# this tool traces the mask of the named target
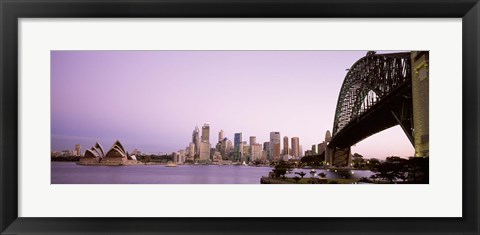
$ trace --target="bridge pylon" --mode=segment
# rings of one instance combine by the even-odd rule
[[[351,147],[342,148],[334,147],[332,148],[327,146],[325,152],[325,158],[327,163],[327,167],[350,167],[352,163],[352,160]]]
[[[414,138],[415,157],[429,157],[429,51],[414,51],[411,53],[412,73],[412,98],[413,120],[413,134]]]

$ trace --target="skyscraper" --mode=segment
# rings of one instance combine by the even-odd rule
[[[218,141],[219,143],[222,142],[223,138],[224,140],[224,133],[223,129],[221,130],[220,131],[218,135]]]
[[[317,154],[317,145],[313,144],[315,145],[312,145],[311,151],[313,155]]]
[[[263,147],[263,151],[264,151],[266,155],[265,160],[270,160],[270,142],[264,142]]]
[[[254,161],[261,160],[262,156],[262,144],[258,144],[256,143],[250,146],[251,150],[251,161]]]
[[[253,156],[253,152],[254,150],[253,145],[257,144],[256,143],[256,137],[254,136],[250,136],[249,141],[250,139],[250,153],[249,151],[250,156]],[[261,144],[260,145],[261,147]]]
[[[195,145],[194,143],[190,143],[188,149],[188,159],[190,160],[194,160],[195,150]]]
[[[235,133],[234,136],[234,157],[235,159],[233,160],[241,160],[243,156],[243,147],[242,134],[241,132],[239,133]]]
[[[209,140],[210,128],[209,123],[204,123],[204,125],[202,127],[202,133],[200,147],[200,155],[199,159],[202,160],[209,160],[210,158],[210,150],[211,152],[210,145],[211,147]]]
[[[300,157],[300,153],[299,138],[297,137],[292,137],[291,139],[292,153],[291,153],[294,158],[298,158]]]
[[[194,144],[194,148],[195,150],[193,154],[194,156],[198,156],[200,153],[200,143],[199,130],[198,126],[196,126],[192,134],[192,143]]]
[[[281,145],[280,143],[276,143],[274,144],[273,155],[273,160],[276,161],[280,160],[281,154]]]
[[[279,149],[277,155],[279,156],[275,155],[275,149],[277,144],[278,144],[278,148],[280,148],[280,141],[281,137],[280,136],[280,132],[270,132],[270,138],[269,147],[270,147],[268,155],[269,160],[276,160],[275,157],[279,157],[280,155],[280,151]]]
[[[225,137],[222,141],[221,150],[222,151],[220,151],[223,158],[224,159],[228,159],[231,151],[232,151],[233,145],[232,147],[232,142],[226,138]]]
[[[251,156],[251,146],[247,145],[247,142],[245,141],[241,144],[243,144],[242,149],[243,147],[242,156],[243,154],[242,159],[243,162],[244,160],[246,163]]]
[[[210,143],[208,142],[204,142],[202,141],[200,145],[200,152],[199,159],[205,161],[210,159]]]
[[[242,134],[241,132],[239,133],[235,133],[234,136],[234,147],[236,147],[240,145],[240,143],[244,142],[242,140]]]
[[[283,139],[283,144],[284,146],[283,151],[283,155],[289,155],[289,153],[288,136],[285,136]]]
[[[250,146],[254,145],[255,143],[256,145],[256,137],[254,136],[250,136],[249,140],[250,138]]]
[[[204,123],[204,125],[202,127],[202,132],[201,141],[204,142],[208,142],[209,144],[209,140],[210,128],[209,123]]]

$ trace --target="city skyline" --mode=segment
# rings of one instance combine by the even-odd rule
[[[209,121],[210,143],[214,148],[216,134],[223,130],[224,136],[233,141],[235,133],[242,133],[244,142],[251,136],[256,136],[256,142],[261,144],[270,140],[270,132],[280,132],[280,136],[297,137],[304,151],[323,141],[327,130],[332,131],[334,113],[340,88],[348,68],[357,60],[365,55],[367,51],[51,51],[52,95],[52,150],[73,149],[74,145],[91,146],[96,142],[110,143],[119,138],[128,150],[138,149],[143,152],[170,153],[189,147],[193,128]],[[414,150],[400,127],[396,126],[368,138],[352,147],[352,153],[359,153],[367,157],[383,158],[394,155],[405,157],[413,155]]]

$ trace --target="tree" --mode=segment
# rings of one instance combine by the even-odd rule
[[[321,178],[325,178],[326,176],[327,175],[323,172],[322,172],[318,174]]]
[[[353,167],[359,169],[363,168],[363,167],[365,164],[365,159],[364,161],[363,156],[357,153],[354,153],[352,157]]]
[[[380,160],[379,160],[375,158],[370,158],[372,159],[368,159],[367,162],[367,168],[371,170],[376,168],[379,164],[381,164]]]
[[[401,172],[398,174],[398,178],[400,179],[405,183],[408,178],[408,173],[406,172]]]
[[[392,183],[397,179],[404,177],[406,177],[406,175],[408,171],[408,161],[409,160],[398,157],[393,156],[391,157],[387,157],[385,161],[377,165],[373,170],[376,174],[377,178],[382,178],[387,180],[391,183]]]
[[[361,177],[359,180],[359,182],[363,182],[368,183],[371,181],[366,177]]]
[[[319,155],[308,155],[310,156],[305,156],[301,158],[301,163],[308,166],[315,167],[322,166],[323,164],[320,160],[320,159]]]
[[[303,178],[306,174],[306,173],[302,171],[303,172],[295,172],[295,174],[300,175],[301,178],[303,179]]]
[[[287,172],[287,171],[291,170],[291,168],[289,164],[282,160],[276,164],[275,165],[274,169],[272,170],[274,173],[276,178],[283,176],[284,179]]]
[[[377,177],[378,179],[377,175],[373,174],[375,175],[372,175],[368,178],[370,178],[374,181],[372,182],[376,182]]]
[[[429,181],[429,158],[427,157],[410,157],[408,161],[408,177],[409,181],[416,183],[428,183]]]
[[[297,184],[298,182],[301,178],[299,176],[295,176],[293,179],[296,181]]]

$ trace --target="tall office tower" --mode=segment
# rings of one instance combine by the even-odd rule
[[[244,161],[248,162],[248,160],[251,156],[251,146],[247,145],[246,141],[244,141],[243,144],[243,149],[242,154],[243,152],[242,161]]]
[[[239,133],[235,133],[234,136],[234,148],[238,148],[236,147],[240,146],[240,143],[244,142],[242,140],[242,134],[241,132]]]
[[[250,146],[254,145],[255,143],[256,145],[256,137],[254,136],[250,136],[249,141],[250,139]]]
[[[211,152],[210,145],[211,147],[209,140],[210,128],[209,123],[204,123],[204,125],[202,127],[202,133],[201,137],[200,150],[199,159],[202,160],[209,160],[210,158],[210,150]]]
[[[251,150],[251,161],[254,161],[261,160],[262,156],[262,144],[258,144],[256,143],[250,146]]]
[[[220,152],[223,158],[224,159],[228,159],[233,147],[232,146],[232,142],[226,138],[225,137],[222,141],[221,150]]]
[[[239,151],[237,151],[235,156],[235,160],[241,161],[244,160],[244,154],[243,150],[244,148],[244,142],[241,142],[239,145]]]
[[[74,156],[80,156],[81,154],[81,145],[79,144],[77,144],[75,145]]]
[[[269,155],[270,157],[270,142],[264,142],[263,147],[263,151],[264,151],[266,155],[265,160],[270,160]]]
[[[301,159],[304,155],[303,154],[303,147],[301,144],[299,147],[299,156]]]
[[[273,153],[273,157],[274,161],[276,161],[280,160],[281,156],[281,144],[279,143],[275,143],[274,146]]]
[[[208,142],[209,144],[209,140],[210,128],[209,123],[204,123],[204,125],[202,127],[202,131],[201,142]]]
[[[195,145],[194,143],[190,143],[188,149],[188,158],[189,160],[193,160],[195,155]]]
[[[317,145],[314,144],[314,146],[313,144],[311,149],[312,155],[318,154],[317,153]]]
[[[219,152],[221,152],[221,150],[222,142],[218,142],[215,146],[215,150]]]
[[[284,146],[283,151],[283,155],[289,155],[289,153],[288,136],[285,136],[283,139],[283,144]]]
[[[291,153],[294,158],[298,159],[300,156],[299,139],[299,137],[292,137],[291,140],[292,149],[292,153]]]
[[[193,156],[198,156],[200,152],[200,143],[199,130],[198,126],[196,126],[192,134],[192,142],[194,145],[195,150],[193,154],[195,155]]]
[[[241,160],[243,156],[243,147],[242,134],[241,132],[239,133],[235,133],[234,136],[234,160]]]
[[[279,147],[280,145],[281,140],[280,142],[281,137],[280,136],[280,132],[270,132],[270,141],[269,148],[270,146],[269,153],[269,160],[276,160],[275,157],[274,150],[277,143]],[[278,152],[278,155],[280,155],[280,149]]]
[[[224,140],[224,133],[223,129],[221,130],[220,131],[218,135],[218,141],[219,143],[222,142],[223,138]]]
[[[255,136],[251,136],[249,137],[250,143],[250,153],[249,151],[250,156],[253,156],[253,150],[252,146],[256,144],[256,138]]]
[[[210,158],[210,143],[208,142],[204,142],[202,141],[200,145],[200,154],[199,159],[202,160],[209,160]]]

